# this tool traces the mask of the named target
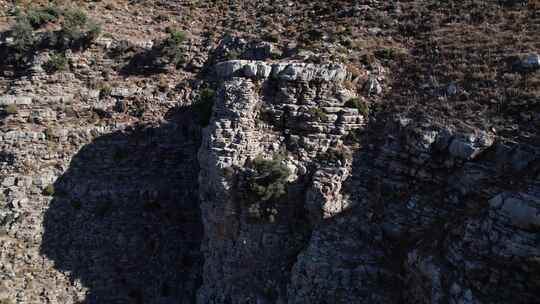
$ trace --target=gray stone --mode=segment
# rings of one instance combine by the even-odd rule
[[[454,95],[458,93],[458,88],[457,84],[453,83],[450,83],[446,88],[446,93],[449,97],[450,96]]]
[[[1,95],[3,96],[0,96],[0,105],[9,105],[13,104],[20,105],[31,105],[32,103],[32,98],[27,96],[6,95]]]
[[[367,95],[377,95],[381,94],[383,89],[381,84],[380,83],[376,78],[377,77],[370,76],[364,88],[365,91]]]
[[[492,208],[496,209],[503,215],[511,219],[512,224],[519,228],[528,229],[540,228],[540,198],[535,197],[522,193],[514,194],[508,193],[504,193],[498,195],[490,200],[489,203]]]
[[[244,69],[244,66],[250,61],[244,60],[229,60],[231,61],[222,62],[217,64],[214,68],[216,76],[220,78],[226,78],[231,77],[239,73]]]
[[[471,134],[454,138],[450,144],[449,149],[449,153],[453,156],[460,159],[469,160],[473,159],[486,149],[490,147],[494,142],[493,136],[483,131],[481,131],[476,134]]]
[[[536,69],[540,68],[540,55],[535,53],[533,53],[528,55],[522,60],[521,60],[520,64],[523,68],[528,69]]]

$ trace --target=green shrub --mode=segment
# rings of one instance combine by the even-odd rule
[[[171,28],[167,29],[167,31],[169,33],[169,37],[165,40],[165,43],[170,46],[175,47],[179,46],[180,44],[186,40],[186,34],[184,31],[175,29],[170,29]]]
[[[43,67],[47,73],[53,73],[59,71],[63,71],[67,69],[68,61],[64,53],[55,53],[50,56],[49,60],[45,63]]]
[[[83,38],[84,32],[85,27],[88,21],[88,18],[85,12],[79,9],[70,9],[65,11],[64,16],[64,20],[62,26],[62,30],[63,36],[67,39],[72,41],[77,40]]]
[[[318,121],[325,121],[327,118],[327,114],[321,109],[317,107],[313,107],[308,109],[308,112],[312,118],[314,118]]]
[[[352,154],[350,150],[345,147],[341,146],[333,148],[329,148],[325,153],[319,154],[317,158],[321,162],[334,163],[341,162],[342,164],[348,161],[352,161]]]
[[[83,28],[86,24],[88,22],[88,18],[87,14],[83,10],[77,9],[69,9],[64,12],[64,19],[63,26],[66,28]]]
[[[303,41],[307,44],[312,44],[314,43],[322,40],[324,36],[324,34],[322,31],[315,29],[311,29],[305,33],[303,37]]]
[[[274,43],[278,43],[279,41],[279,35],[276,33],[268,33],[263,36],[263,40]]]
[[[227,60],[234,60],[241,59],[243,54],[244,53],[240,50],[236,49],[232,49],[228,51],[225,56]]]
[[[358,98],[350,98],[344,105],[344,106],[350,108],[354,108],[358,110],[358,112],[364,116],[368,116],[369,114],[369,109],[368,105],[364,102],[363,102]]]
[[[199,96],[198,101],[193,104],[193,109],[197,116],[199,121],[200,125],[205,126],[209,124],[211,118],[213,105],[214,105],[214,101],[215,91],[207,88],[202,90]]]
[[[359,130],[351,130],[342,138],[344,143],[349,144],[358,144],[361,138],[361,135]]]
[[[101,29],[99,25],[91,21],[83,10],[75,8],[63,10],[53,5],[42,8],[31,8],[23,12],[17,12],[17,20],[11,31],[15,40],[14,47],[16,55],[19,57],[38,47],[76,47],[84,46],[93,41],[100,35]],[[43,38],[40,42],[40,45],[37,45],[32,31],[41,27],[48,22],[56,22],[61,17],[63,17],[62,26],[61,30],[57,32],[45,32]]]
[[[99,94],[99,98],[102,99],[108,97],[112,93],[112,89],[109,85],[105,83],[101,83],[99,86],[99,90],[100,90]]]
[[[43,189],[43,194],[47,196],[51,196],[54,195],[55,192],[55,188],[53,184],[50,184]]]
[[[264,159],[260,157],[255,158],[251,164],[250,173],[247,177],[247,183],[250,196],[262,201],[277,200],[286,194],[286,186],[288,182],[288,179],[291,173],[288,167],[283,164],[283,159],[281,156],[275,155],[272,160]]]
[[[62,15],[62,11],[58,7],[54,6],[47,6],[49,7],[34,9],[36,8],[31,8],[27,10],[25,15],[28,19],[30,24],[36,29],[49,22],[55,21]]]
[[[69,9],[64,12],[64,20],[62,24],[61,35],[66,43],[70,46],[73,46],[83,44],[87,44],[98,38],[101,32],[101,27],[96,23],[89,19],[86,13],[79,9]]]
[[[166,59],[169,63],[173,63],[177,67],[184,62],[185,58],[183,53],[180,47],[182,43],[186,40],[186,33],[180,30],[172,29],[167,29],[170,36],[166,39],[158,46],[159,50],[159,56],[162,59]]]
[[[9,115],[13,115],[17,113],[18,111],[17,105],[15,104],[9,104],[11,105],[7,105],[4,109],[4,112]]]
[[[375,57],[382,60],[393,60],[397,59],[405,54],[403,49],[396,48],[385,48],[377,50],[374,53]]]
[[[88,29],[86,33],[86,41],[88,42],[92,42],[96,40],[98,38],[102,31],[100,25],[94,22],[89,22],[88,27]]]
[[[33,28],[29,21],[27,17],[18,17],[15,24],[11,27],[11,36],[14,38],[13,47],[16,53],[16,56],[20,58],[21,55],[28,52],[34,48],[35,40],[33,32]]]

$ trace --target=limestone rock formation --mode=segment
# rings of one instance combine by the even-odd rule
[[[345,198],[336,199],[342,182],[348,175],[349,160],[342,163],[322,167],[314,159],[328,152],[330,148],[342,146],[342,137],[363,125],[364,117],[355,109],[345,108],[344,103],[354,95],[340,84],[349,76],[344,67],[337,65],[320,66],[311,64],[291,63],[273,63],[246,61],[229,61],[217,64],[215,74],[221,82],[216,96],[211,124],[205,129],[199,155],[201,170],[199,175],[201,206],[205,228],[205,239],[203,250],[205,255],[204,280],[198,299],[200,303],[216,303],[254,301],[286,301],[293,260],[307,243],[307,235],[305,227],[311,225],[307,216],[318,221],[347,209]],[[284,160],[293,173],[286,198],[283,202],[243,201],[241,194],[245,189],[238,186],[238,177],[247,163],[257,157],[272,158],[275,153],[284,153]],[[271,210],[271,216],[259,215],[254,209]],[[227,174],[227,168],[235,171],[232,177]],[[310,180],[311,173],[319,176]]]
[[[346,101],[356,96],[342,85],[350,76],[343,66],[236,60],[219,63],[215,68],[219,88],[210,125],[205,129],[199,155],[201,169],[199,176],[201,207],[205,229],[203,285],[198,293],[198,303],[438,303],[533,303],[539,281],[530,277],[538,266],[538,241],[535,235],[540,210],[538,175],[516,176],[522,192],[518,193],[505,181],[506,167],[517,173],[528,166],[515,164],[520,151],[535,151],[526,155],[527,165],[540,159],[533,147],[521,146],[510,147],[485,130],[464,131],[398,116],[375,134],[387,134],[387,138],[375,138],[365,134],[353,145],[346,136],[360,131],[369,135],[374,127],[357,109],[345,107]],[[286,156],[283,160],[294,172],[285,197],[275,202],[247,200],[242,194],[249,190],[241,181],[245,170],[255,157],[272,158],[277,152]],[[504,278],[509,278],[522,297],[517,301],[511,299],[511,292],[503,291]]]
[[[182,0],[86,1],[0,1],[0,304],[185,304],[289,303],[474,304],[540,304],[540,112],[539,1],[506,0],[502,1],[289,1],[188,1]]]

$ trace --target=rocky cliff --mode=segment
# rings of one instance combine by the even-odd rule
[[[343,1],[243,1],[125,0],[81,1],[0,1],[0,304],[83,303],[87,304],[268,303],[363,303],[534,304],[540,297],[540,20],[539,1]]]
[[[500,140],[488,130],[474,129],[465,130],[396,115],[381,123],[350,107],[348,101],[359,97],[343,85],[352,77],[345,67],[338,65],[318,65],[287,62],[228,61],[215,66],[215,75],[220,82],[210,125],[205,129],[199,155],[201,168],[199,178],[202,218],[206,230],[202,250],[205,257],[203,284],[198,293],[198,303],[442,303],[534,303],[540,283],[537,277],[539,248],[538,238],[540,198],[539,152],[536,147]],[[271,201],[247,199],[238,193],[249,191],[249,186],[241,182],[251,161],[258,157],[272,159],[278,152],[291,173],[285,198]]]
[[[202,249],[205,255],[204,282],[199,294],[199,303],[243,302],[263,299],[284,301],[287,297],[287,284],[290,280],[297,255],[307,247],[311,225],[336,215],[350,207],[349,202],[340,195],[341,183],[348,177],[350,170],[349,160],[336,160],[338,164],[317,162],[316,158],[337,147],[344,149],[342,137],[362,126],[364,119],[358,110],[344,107],[345,102],[353,97],[353,93],[341,85],[349,75],[341,65],[319,65],[296,63],[272,63],[243,61],[229,61],[216,65],[216,76],[221,79],[210,126],[205,129],[199,155],[201,169],[199,176],[201,207],[205,229],[205,241]],[[282,153],[284,162],[291,172],[286,198],[279,201],[258,201],[242,200],[241,192],[246,191],[238,180],[248,162],[258,157],[271,158]]]

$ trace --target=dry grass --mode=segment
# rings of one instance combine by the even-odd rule
[[[279,0],[264,2],[238,0],[188,1],[77,1],[78,5],[102,20],[104,33],[110,33],[116,38],[148,40],[163,37],[166,26],[187,30],[195,37],[204,37],[209,40],[206,46],[210,49],[226,32],[249,39],[271,38],[278,47],[301,45],[323,56],[323,60],[341,60],[348,64],[348,69],[361,84],[364,71],[382,63],[387,72],[388,81],[384,86],[393,88],[380,100],[386,109],[431,117],[449,124],[468,124],[485,128],[495,128],[507,136],[520,136],[521,132],[533,131],[540,127],[528,120],[529,113],[539,113],[540,72],[524,74],[512,70],[511,61],[521,55],[540,51],[540,0],[528,0],[527,5],[501,6],[497,0],[430,1],[360,1],[360,5],[355,1],[342,0],[330,1],[293,1]],[[457,84],[461,92],[452,96],[440,96],[440,90],[450,83]],[[20,0],[23,6],[49,3],[45,1]]]
[[[540,72],[521,73],[512,68],[512,64],[519,55],[536,52],[540,49],[540,14],[529,7],[518,6],[501,8],[496,1],[464,1],[426,8],[417,1],[399,18],[410,25],[404,33],[412,56],[404,58],[394,64],[393,90],[385,98],[391,105],[392,111],[407,111],[414,115],[426,116],[444,119],[448,124],[459,125],[466,121],[468,125],[496,130],[500,136],[539,141],[539,135],[532,136],[540,126],[530,118],[540,111]],[[456,83],[461,90],[458,94],[451,96],[444,96],[444,88],[450,83]]]

